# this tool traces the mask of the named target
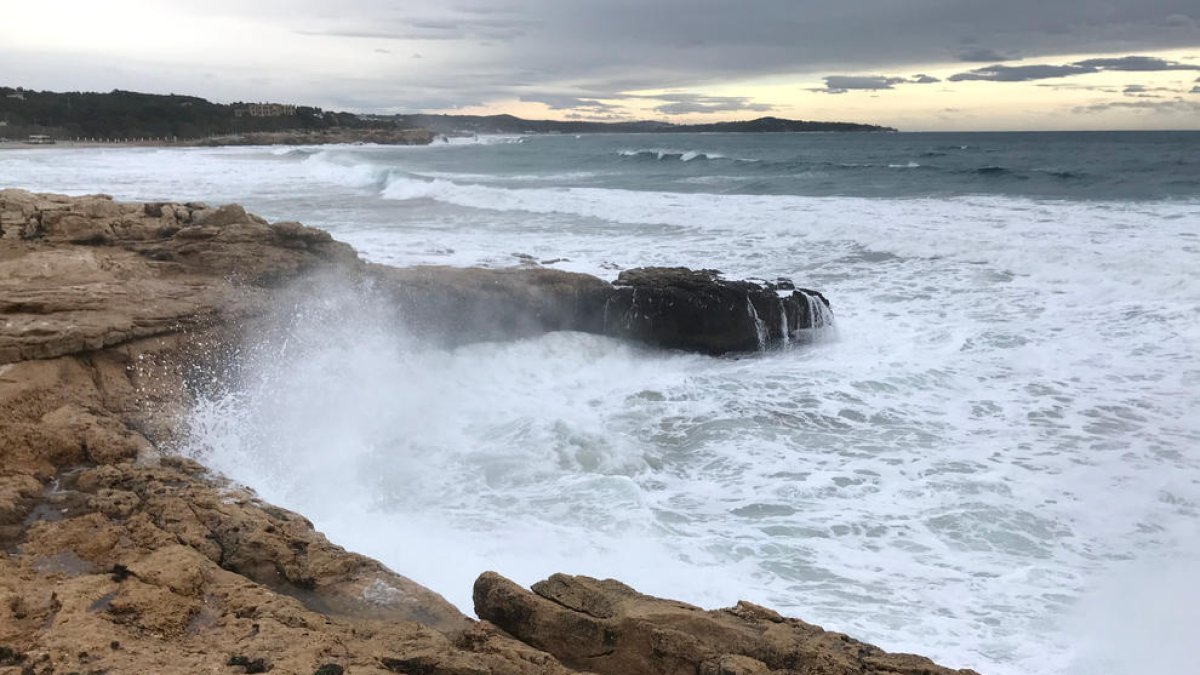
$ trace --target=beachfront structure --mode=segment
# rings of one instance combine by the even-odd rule
[[[239,108],[234,111],[236,117],[250,116],[253,117],[272,117],[295,116],[296,112],[296,106],[289,104],[261,103],[251,103]]]
[[[55,140],[51,136],[42,134],[34,134],[28,136],[27,143],[32,144],[54,144]]]

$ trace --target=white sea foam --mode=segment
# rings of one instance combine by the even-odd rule
[[[1193,269],[1200,250],[1200,205],[1196,202],[1077,202],[974,196],[934,199],[819,198],[471,184],[480,167],[449,161],[470,149],[336,150],[308,157],[274,156],[262,149],[0,153],[3,182],[48,190],[241,202],[256,212],[323,225],[379,261],[513,264],[515,251],[608,277],[633,264],[713,266],[733,277],[790,277],[829,296],[838,319],[839,340],[738,360],[646,352],[602,338],[572,334],[444,351],[417,347],[340,289],[302,305],[286,340],[265,340],[242,381],[197,407],[190,451],[274,501],[301,510],[337,542],[380,558],[468,609],[471,578],[489,567],[528,583],[556,570],[619,577],[644,590],[710,606],[749,599],[860,637],[994,675],[1074,675],[1188,671],[1161,638],[1195,622],[1186,574],[1195,559],[1200,432],[1200,288]],[[435,169],[406,161],[420,153],[439,159]],[[1154,631],[1141,632],[1121,620],[1130,615]]]
[[[618,152],[619,156],[637,158],[653,158],[660,161],[667,160],[686,162],[697,160],[715,160],[728,159],[724,154],[691,150],[681,150],[665,148],[651,148],[649,149],[626,149]],[[736,158],[736,161],[751,162],[756,160]]]

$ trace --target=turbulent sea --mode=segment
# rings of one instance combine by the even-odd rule
[[[436,351],[381,327],[368,304],[334,296],[298,306],[287,338],[256,347],[244,380],[202,402],[192,415],[191,453],[272,501],[304,513],[335,542],[378,558],[470,611],[470,582],[488,568],[527,584],[557,571],[618,578],[645,592],[716,608],[744,598],[866,640],[992,675],[1193,673],[1200,556],[1200,133],[996,134],[617,135],[486,138],[414,148],[47,149],[0,152],[0,186],[73,193],[105,192],[120,199],[237,202],[262,215],[326,228],[374,261],[392,264],[544,265],[612,278],[622,269],[652,264],[717,268],[731,278],[785,276],[827,295],[837,316],[836,335],[815,344],[733,359],[658,352],[580,333]]]

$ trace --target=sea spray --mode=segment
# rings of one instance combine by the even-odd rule
[[[709,583],[710,575],[745,575],[750,569],[697,550],[682,554],[661,540],[646,473],[663,461],[657,445],[619,431],[628,415],[641,418],[661,395],[687,381],[686,372],[704,357],[675,354],[653,355],[604,337],[565,333],[507,344],[479,344],[448,351],[415,344],[372,295],[360,287],[335,281],[279,308],[272,326],[246,345],[236,378],[227,389],[204,396],[190,416],[191,433],[182,451],[258,491],[266,500],[299,510],[342,544],[374,556],[471,611],[470,590],[475,574],[496,568],[527,584],[559,570],[620,577],[650,592],[727,605],[738,598]],[[593,396],[624,402],[597,417]]]
[[[1096,621],[1133,615],[1125,601],[1088,603],[1100,579],[1128,563],[1132,578],[1175,578],[1155,566],[1195,533],[1200,399],[1197,244],[1200,239],[1196,134],[914,134],[880,135],[763,135],[530,137],[527,143],[416,148],[338,148],[336,162],[395,170],[388,182],[418,181],[408,199],[388,199],[373,183],[259,148],[37,150],[0,152],[0,176],[34,190],[111,194],[124,199],[239,202],[255,213],[328,228],[374,262],[507,266],[515,250],[608,278],[632,266],[719,268],[730,278],[783,275],[826,292],[837,308],[839,340],[735,360],[657,354],[593,336],[566,334],[444,351],[407,346],[385,329],[350,331],[331,321],[328,340],[294,340],[223,401],[205,397],[193,418],[212,412],[211,464],[314,519],[338,543],[380,558],[469,608],[472,577],[489,566],[528,583],[560,570],[620,578],[643,590],[713,607],[747,599],[868,640],[993,675],[1063,675],[1082,642],[1121,645],[1128,633],[1068,626],[1078,606]],[[638,146],[695,148],[763,162],[627,160],[617,150]],[[1136,613],[1170,618],[1194,601],[1180,591]],[[988,163],[1010,167],[1028,179],[973,174]],[[890,170],[916,158],[921,169]],[[1037,168],[1078,175],[1067,181]]]
[[[759,316],[757,310],[748,296],[746,301],[747,313],[754,323],[758,349],[761,351],[766,349],[769,335],[767,327],[765,323]]]

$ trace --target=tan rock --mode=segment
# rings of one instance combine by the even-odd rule
[[[523,641],[548,652],[568,666],[610,675],[792,675],[890,675],[901,673],[916,675],[971,675],[975,671],[946,669],[916,655],[887,653],[878,648],[794,619],[787,619],[770,610],[745,602],[732,609],[708,611],[682,603],[646,596],[617,581],[558,574],[533,586],[532,593],[491,571],[480,576],[474,587],[475,613]]]

